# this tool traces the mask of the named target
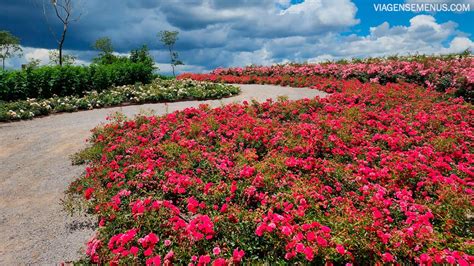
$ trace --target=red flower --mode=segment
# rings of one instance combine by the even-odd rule
[[[204,256],[200,256],[199,259],[199,264],[201,265],[205,265],[210,263],[211,261],[211,257],[208,255],[202,255]]]
[[[382,258],[384,262],[392,262],[394,261],[394,257],[389,253],[385,252],[387,253],[382,254]]]
[[[225,259],[221,258],[217,258],[217,259],[213,261],[213,266],[224,266],[228,265],[227,261]]]
[[[239,250],[237,247],[235,250],[234,248],[233,255],[233,261],[236,262],[240,262],[244,256],[245,254],[246,253],[242,250]]]
[[[312,248],[308,247],[307,246],[304,250],[305,257],[308,261],[312,261],[314,258],[314,253]]]
[[[345,248],[341,245],[336,245],[336,249],[339,254],[344,255],[346,251],[345,252]]]
[[[94,193],[94,188],[87,188],[84,193],[84,196],[86,200],[89,200],[91,198],[93,191]]]
[[[130,253],[134,255],[135,256],[137,256],[139,249],[138,247],[134,246],[133,245],[130,249]]]
[[[150,265],[157,266],[161,265],[161,258],[158,254],[158,256],[153,257],[146,260],[146,264],[147,266]]]

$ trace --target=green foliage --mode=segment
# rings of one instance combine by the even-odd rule
[[[27,63],[23,65],[22,64],[22,69],[33,69],[39,67],[39,66],[41,62],[41,60],[40,59],[30,58],[28,62],[29,63]]]
[[[104,54],[112,53],[114,50],[111,39],[107,37],[104,37],[97,39],[92,47]]]
[[[117,56],[113,54],[114,50],[112,42],[110,38],[106,37],[102,37],[102,38],[97,39],[93,45],[91,46],[95,49],[99,51],[99,56],[95,58],[94,57],[93,62],[97,64],[111,64],[115,63],[121,59]]]
[[[115,106],[125,103],[135,104],[165,102],[181,100],[195,100],[216,99],[231,96],[239,93],[240,89],[234,86],[205,82],[198,82],[190,80],[166,80],[156,79],[152,83],[143,85],[139,84],[120,86],[114,87],[100,92],[94,91],[84,93],[83,97],[73,96],[58,97],[57,96],[46,99],[31,99],[12,102],[0,102],[0,121],[9,121],[25,119],[31,119],[38,116],[44,116],[52,113],[67,112],[72,112],[80,110],[88,110],[96,108]],[[87,150],[82,153],[75,156],[72,159],[74,163],[80,163],[89,160],[94,153],[94,150]],[[62,67],[62,69],[67,69],[70,67]]]
[[[143,46],[137,49],[131,50],[129,60],[134,63],[142,63],[151,67],[154,67],[154,61],[149,51],[149,50],[148,46],[144,44]]]
[[[173,76],[177,76],[175,74],[175,67],[179,65],[184,65],[184,64],[180,59],[179,61],[179,56],[178,52],[174,51],[174,46],[177,40],[178,40],[178,36],[179,32],[177,31],[172,31],[164,30],[166,31],[161,31],[158,33],[158,37],[159,37],[161,42],[168,48],[170,55],[171,65],[173,73]]]
[[[82,66],[46,66],[35,68],[30,68],[20,71],[0,71],[0,100],[6,101],[23,100],[30,98],[50,98],[54,95],[61,96],[68,96],[72,95],[81,96],[87,91],[102,91],[114,85],[124,85],[138,83],[149,83],[153,77],[153,67],[142,63],[121,62],[116,64],[106,65],[92,65],[88,67]]]
[[[55,65],[60,65],[59,51],[57,50],[53,50],[49,51],[49,58],[50,64]],[[73,55],[67,54],[62,53],[62,65],[69,66],[74,64],[77,58]]]
[[[0,59],[2,59],[2,69],[5,69],[5,60],[16,55],[17,55],[21,54],[22,50],[20,46],[20,39],[10,33],[11,32],[5,31],[0,31]]]
[[[71,155],[70,158],[73,165],[80,165],[91,161],[94,160],[100,159],[101,154],[102,152],[103,146],[99,145],[92,145],[76,153]]]
[[[160,31],[159,36],[162,43],[167,46],[173,46],[175,43],[177,41],[179,32],[177,31],[170,31],[166,30],[164,31]]]

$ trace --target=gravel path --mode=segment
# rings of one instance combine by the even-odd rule
[[[153,109],[157,115],[190,107],[196,107],[200,104],[207,103],[215,107],[223,104],[254,99],[260,101],[285,95],[290,99],[311,98],[318,96],[324,97],[326,94],[320,91],[303,88],[294,88],[265,85],[239,85],[243,91],[240,95],[220,100],[179,102],[166,104],[150,104],[102,109],[54,115],[33,120],[10,123],[0,123],[0,265],[15,265],[22,264],[49,265],[77,259],[81,256],[78,252],[94,232],[91,225],[85,217],[70,217],[61,209],[60,200],[69,183],[81,174],[85,166],[72,166],[68,156],[83,148],[92,128],[103,122],[108,114],[119,111],[131,117],[143,110]]]

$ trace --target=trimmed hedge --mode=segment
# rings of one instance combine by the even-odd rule
[[[34,69],[28,69],[20,71],[0,71],[0,100],[6,101],[23,100],[30,98],[49,98],[55,95],[60,96],[68,96],[72,95],[81,96],[87,91],[102,91],[114,85],[118,86],[132,84],[139,82],[144,83],[150,82],[153,78],[153,67],[149,65],[141,63],[121,62],[116,64],[106,65],[76,66],[46,66]]]
[[[116,106],[126,103],[138,104],[149,103],[168,102],[182,100],[195,100],[218,99],[238,94],[240,91],[239,87],[222,84],[189,80],[168,80],[156,79],[150,83],[145,85],[139,84],[112,87],[101,92],[91,91],[80,97],[75,96],[55,97],[44,99],[33,99],[5,102],[0,101],[0,122],[11,121],[25,119],[31,119],[35,117],[48,115],[52,113],[69,112],[105,107]]]

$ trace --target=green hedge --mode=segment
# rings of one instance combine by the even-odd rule
[[[137,104],[148,103],[169,102],[181,100],[194,100],[217,99],[238,94],[240,91],[239,87],[230,85],[206,82],[201,82],[189,80],[168,80],[156,79],[148,84],[139,84],[118,86],[110,88],[101,92],[92,91],[87,93],[81,97],[76,96],[54,97],[46,99],[33,99],[4,102],[0,101],[0,122],[28,119],[53,113],[68,112],[121,105],[125,103]]]
[[[152,66],[141,63],[121,62],[116,64],[106,65],[76,66],[46,66],[34,69],[28,69],[20,71],[0,71],[0,100],[6,101],[23,100],[30,98],[50,98],[54,95],[61,96],[68,96],[72,95],[81,96],[87,91],[102,91],[114,85],[124,85],[133,84],[138,82],[147,83],[153,79],[153,70]]]

